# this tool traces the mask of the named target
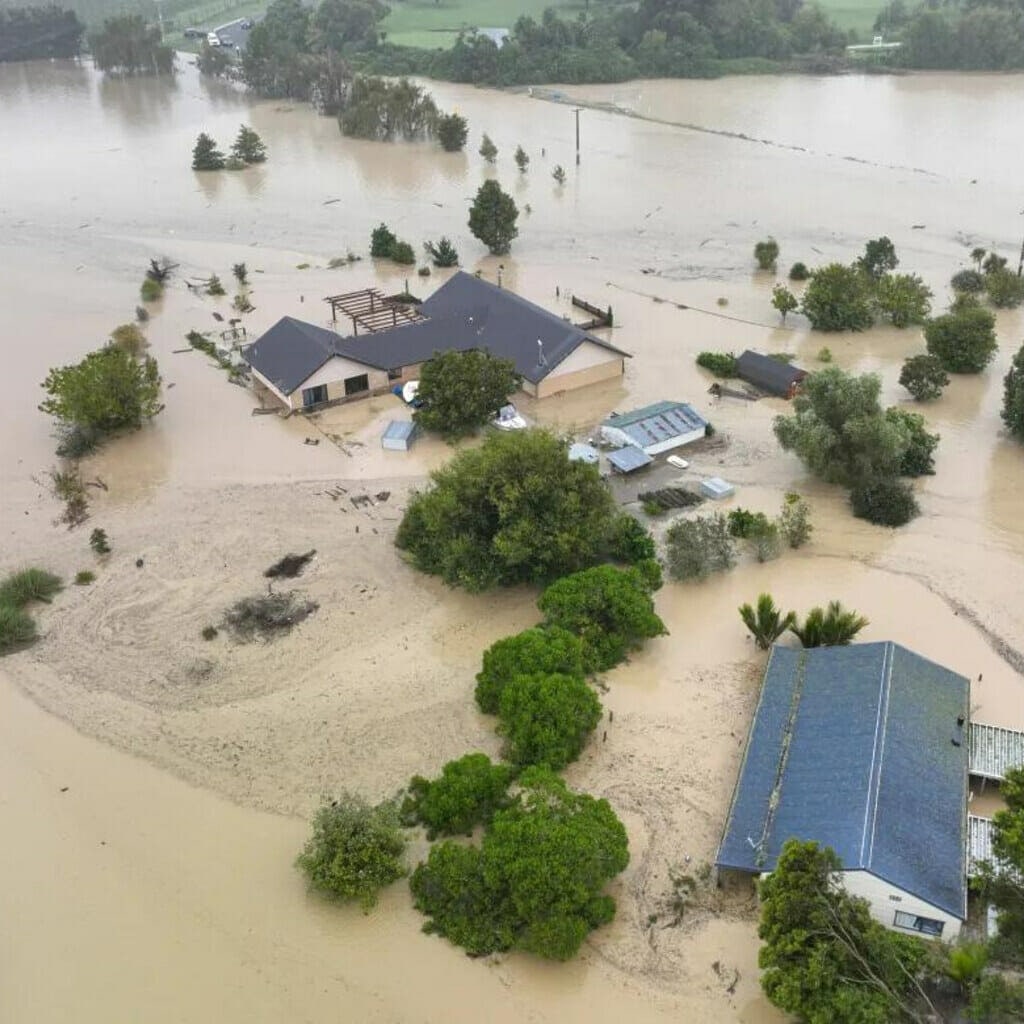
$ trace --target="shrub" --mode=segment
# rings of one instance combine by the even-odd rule
[[[30,568],[8,575],[0,585],[0,604],[19,609],[33,602],[50,603],[52,599],[62,588],[62,582],[59,576],[41,569]]]
[[[657,553],[654,539],[649,530],[634,517],[627,512],[622,512],[613,520],[606,553],[611,560],[627,564],[633,564],[656,559]]]
[[[424,249],[435,267],[443,268],[458,266],[459,260],[458,254],[448,237],[443,236],[436,244],[429,240],[424,243]]]
[[[97,555],[104,555],[110,553],[111,549],[105,530],[97,528],[91,532],[89,542],[92,549]]]
[[[492,164],[494,163],[498,153],[498,149],[487,133],[484,132],[479,150],[479,153],[487,163]]]
[[[801,625],[794,624],[790,627],[805,649],[825,646],[846,646],[870,623],[866,618],[851,610],[845,609],[839,601],[831,601],[825,610],[817,606],[810,611]]]
[[[158,300],[163,296],[164,288],[161,283],[150,278],[145,277],[140,287],[140,293],[141,297],[144,302],[154,302]]]
[[[754,256],[760,270],[771,270],[775,268],[777,259],[780,252],[778,244],[772,237],[758,242],[754,245]]]
[[[401,808],[402,823],[409,825],[419,823],[426,826],[428,839],[432,840],[439,836],[462,834],[469,835],[476,825],[489,824],[495,813],[510,803],[506,792],[515,772],[507,765],[494,763],[483,753],[471,753],[444,765],[441,776],[433,781],[415,775],[409,783],[409,793]]]
[[[788,275],[790,280],[797,281],[805,281],[809,276],[809,272],[807,267],[803,262],[797,261],[791,267]]]
[[[390,257],[394,262],[403,265],[411,265],[415,264],[416,260],[415,252],[410,243],[403,241],[396,241],[391,250]]]
[[[382,223],[371,232],[371,240],[370,255],[374,258],[389,258],[392,250],[397,240],[396,236],[389,229],[386,224]]]
[[[435,133],[444,150],[450,152],[456,152],[462,150],[465,145],[468,133],[468,125],[466,119],[457,114],[441,114],[436,120]]]
[[[933,293],[916,274],[884,274],[876,283],[876,301],[880,312],[897,328],[904,328],[912,324],[922,323],[931,311],[930,299]]]
[[[874,320],[873,311],[873,289],[870,277],[856,268],[834,263],[813,271],[802,298],[801,311],[809,320],[814,329],[825,331],[860,331],[872,326]]]
[[[822,347],[817,354],[817,361],[824,363],[831,363],[833,359],[833,355],[831,351],[828,347]]]
[[[896,527],[904,525],[919,513],[919,507],[909,484],[894,477],[879,477],[855,486],[851,492],[850,499],[854,515],[877,525]]]
[[[270,638],[290,631],[293,626],[301,622],[319,608],[316,603],[299,599],[294,592],[262,595],[241,599],[225,612],[225,622],[238,639],[249,641],[258,636]]]
[[[906,358],[899,377],[899,383],[908,390],[917,401],[933,400],[940,397],[944,388],[949,382],[949,376],[943,368],[941,360],[937,356],[929,354],[922,354]]]
[[[547,625],[560,627],[579,636],[583,644],[583,660],[586,671],[603,671],[613,667],[624,659],[630,651],[639,649],[644,639],[666,634],[665,626],[654,610],[649,580],[636,569],[621,569],[605,565],[574,573],[551,584],[539,597],[538,606],[545,616]]]
[[[332,899],[359,902],[365,913],[375,904],[380,890],[407,873],[402,860],[406,841],[401,832],[398,811],[392,802],[371,806],[354,794],[343,793],[339,798],[321,806],[314,818],[312,835],[296,862],[297,867],[305,873],[311,888]]]
[[[244,164],[251,164],[264,162],[267,158],[266,147],[259,135],[250,127],[243,124],[240,128],[237,136],[232,146],[232,157]],[[240,283],[244,284],[244,280],[240,279]]]
[[[1008,980],[998,973],[990,973],[983,978],[973,992],[967,1018],[978,1024],[1016,1024],[1024,1018],[1024,984]]]
[[[84,586],[92,584],[96,578],[95,573],[89,570],[82,570],[77,572],[74,581],[76,585]]]
[[[193,150],[192,167],[193,171],[207,171],[224,169],[225,164],[225,158],[223,153],[219,150],[214,139],[205,133],[199,133]]]
[[[562,165],[558,164],[554,168],[551,175],[558,185],[562,186],[566,180],[567,176],[566,172]]]
[[[263,575],[267,578],[296,578],[301,574],[306,566],[316,553],[316,549],[312,549],[300,555],[294,554],[288,554],[265,570]]]
[[[965,269],[954,274],[950,281],[951,288],[956,292],[972,294],[978,294],[985,291],[985,279],[981,273],[972,269]]]
[[[0,603],[0,651],[7,651],[33,641],[37,636],[35,624],[31,616],[22,609],[5,603]]]
[[[928,352],[938,358],[946,370],[956,373],[977,373],[984,369],[993,358],[997,349],[997,343],[994,329],[995,319],[991,312],[977,306],[968,305],[933,319],[926,324],[924,333]]]
[[[1024,346],[1022,346],[1012,359],[1010,367],[1004,379],[1004,394],[1001,417],[1009,432],[1018,439],[1024,441]]]
[[[520,172],[525,173],[530,162],[530,158],[521,145],[518,145],[514,154],[514,160]]]
[[[933,453],[940,439],[940,435],[927,433],[923,416],[893,407],[886,410],[886,418],[905,432],[908,440],[900,461],[899,472],[901,476],[917,476],[934,474],[934,466]]]
[[[671,524],[666,534],[666,559],[669,575],[678,580],[703,580],[712,573],[729,569],[735,565],[735,550],[726,519],[719,512],[711,516],[699,516],[693,519],[679,518]]]
[[[790,492],[785,495],[784,502],[778,521],[778,527],[783,539],[790,547],[795,549],[801,547],[809,541],[814,528],[810,521],[810,510],[806,501],[798,494]]]
[[[753,535],[752,539],[755,555],[758,561],[762,563],[779,557],[782,549],[782,541],[778,525],[769,522],[766,527]]]
[[[553,674],[538,674],[513,678],[502,691],[499,706],[500,732],[506,739],[508,759],[519,766],[542,765],[557,771],[576,759],[602,716],[601,704],[591,687],[580,676]]]
[[[244,288],[248,282],[248,269],[246,263],[242,262],[232,265],[232,273],[239,285]]]
[[[218,276],[214,274],[207,280],[205,288],[207,294],[215,297],[224,296],[226,292]]]
[[[737,360],[733,353],[721,353],[705,351],[698,354],[696,359],[697,365],[708,370],[716,376],[724,378],[734,378],[737,374]]]
[[[111,332],[111,344],[122,349],[134,358],[140,356],[147,344],[146,338],[135,323],[121,324]]]
[[[202,638],[206,641],[211,641],[219,635],[218,629],[212,625],[206,625],[201,631]]]
[[[768,518],[762,513],[755,513],[743,508],[739,507],[728,512],[727,522],[730,536],[745,539],[750,539],[767,530],[770,525]]]
[[[770,594],[764,593],[759,595],[756,606],[745,603],[737,609],[743,622],[752,635],[758,648],[766,651],[781,636],[796,624],[796,614],[791,611],[784,614],[776,606]]]
[[[503,690],[513,678],[524,675],[553,674],[584,676],[582,641],[576,636],[560,626],[533,627],[517,634],[497,641],[484,653],[482,667],[476,678],[475,699],[481,711],[497,715]]]
[[[141,323],[145,323],[149,320],[150,316],[149,312],[142,306],[136,306],[135,310],[136,320]]]
[[[1003,267],[992,271],[985,276],[985,286],[989,300],[993,305],[999,308],[1016,308],[1024,299],[1024,278],[1007,268]]]

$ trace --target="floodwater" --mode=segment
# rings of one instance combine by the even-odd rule
[[[76,359],[133,314],[146,260],[164,254],[181,266],[146,330],[166,383],[166,408],[151,426],[86,461],[96,512],[120,546],[95,588],[73,588],[44,616],[45,641],[5,662],[0,682],[0,828],[3,832],[0,1021],[415,1020],[778,1020],[756,993],[756,941],[750,914],[720,914],[658,937],[641,929],[666,858],[712,855],[753,701],[758,670],[733,608],[766,588],[797,609],[839,597],[871,618],[867,639],[894,638],[971,676],[976,718],[1024,728],[1020,650],[1024,650],[1024,450],[1000,433],[1001,378],[1024,333],[1019,312],[999,313],[1000,354],[984,375],[954,379],[941,401],[920,410],[942,435],[936,475],[917,484],[923,516],[896,534],[851,519],[839,492],[806,478],[796,460],[779,452],[769,429],[783,402],[711,402],[693,356],[702,349],[789,351],[810,368],[824,344],[841,367],[882,373],[886,402],[906,400],[895,379],[904,356],[922,349],[921,332],[880,329],[853,336],[814,336],[797,316],[783,328],[768,303],[773,277],[751,270],[752,242],[771,233],[781,242],[780,264],[854,258],[866,238],[888,233],[906,270],[921,274],[944,303],[945,283],[977,244],[1014,258],[1024,226],[1016,173],[1024,76],[804,77],[553,88],[564,102],[430,83],[439,105],[469,117],[468,152],[447,155],[434,145],[355,142],[299,104],[254,101],[187,68],[173,81],[104,81],[86,65],[0,65],[0,138],[11,141],[0,164],[0,346],[7,384],[0,472],[1,568],[32,560],[72,573],[86,564],[84,537],[53,528],[56,507],[41,481],[55,458],[38,386],[50,366]],[[571,291],[616,310],[615,342],[632,353],[624,381],[522,406],[537,421],[584,434],[609,411],[672,396],[704,407],[729,446],[695,460],[695,472],[727,474],[747,507],[774,512],[787,488],[808,494],[818,528],[810,548],[765,566],[747,564],[701,587],[666,586],[657,603],[670,631],[611,679],[617,732],[572,768],[569,781],[611,798],[629,824],[634,860],[619,889],[620,914],[573,965],[472,962],[424,935],[400,885],[370,918],[308,900],[290,866],[309,812],[322,790],[353,783],[376,797],[473,746],[497,748],[466,696],[481,648],[535,618],[529,593],[466,600],[402,569],[385,537],[394,520],[350,516],[322,495],[320,480],[401,491],[450,455],[433,441],[404,456],[379,451],[379,429],[397,408],[387,396],[329,411],[314,422],[251,416],[252,398],[185,346],[184,333],[230,316],[229,300],[195,297],[181,282],[248,263],[256,310],[243,321],[256,334],[285,313],[324,322],[323,296],[370,285],[426,291],[438,282],[366,260],[330,271],[330,258],[367,250],[370,230],[382,220],[414,245],[448,234],[468,267],[568,316]],[[209,652],[189,638],[280,549],[315,547],[349,575],[313,577],[322,616],[272,649],[222,654],[203,691],[180,686],[177,663]],[[523,209],[513,253],[488,258],[465,226],[470,196],[495,175]],[[269,163],[240,173],[195,174],[188,169],[195,135],[207,130],[226,148],[242,121],[265,137]],[[483,130],[500,148],[496,169],[475,155]],[[743,976],[727,998],[716,965],[729,963]],[[575,166],[573,102],[581,105],[581,163]],[[533,158],[526,176],[510,160],[517,143]],[[549,176],[556,162],[570,175],[561,189]]]

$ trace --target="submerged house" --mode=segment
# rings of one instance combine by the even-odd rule
[[[601,423],[601,437],[606,443],[623,447],[636,447],[650,457],[696,441],[706,436],[707,422],[686,402],[662,401],[622,414],[615,413]]]
[[[737,359],[737,374],[739,378],[770,394],[788,399],[794,396],[800,384],[807,375],[806,371],[780,360],[747,349]]]
[[[333,331],[286,316],[241,352],[252,371],[255,391],[294,410],[386,392],[396,384],[418,378],[421,366],[437,352],[481,350],[512,361],[524,380],[523,389],[530,396],[543,397],[623,375],[627,353],[558,316],[506,290],[460,270],[418,307],[415,315],[382,330],[343,338]]]
[[[786,839],[813,840],[834,849],[843,863],[842,881],[847,891],[868,901],[872,916],[892,930],[954,940],[966,916],[969,680],[892,642],[799,650],[776,646],[771,653],[716,862],[719,868],[757,875],[772,872]]]

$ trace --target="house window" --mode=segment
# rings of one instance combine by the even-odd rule
[[[346,396],[354,395],[369,390],[368,374],[363,374],[358,376],[345,379],[344,384]]]
[[[896,911],[894,917],[894,926],[936,937],[941,936],[944,928],[944,922],[937,920],[901,911]]]
[[[313,387],[303,389],[303,406],[308,408],[328,401],[327,387],[325,384]]]
[[[401,379],[403,375],[403,368],[399,367],[400,368],[392,368],[387,371],[387,376],[389,381],[393,381]]]

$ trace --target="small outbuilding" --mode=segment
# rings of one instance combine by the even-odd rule
[[[601,435],[603,440],[612,445],[637,447],[650,456],[656,455],[693,442],[706,436],[707,422],[687,403],[671,401],[661,401],[623,414],[614,413],[601,424]]]
[[[739,378],[770,394],[788,399],[794,396],[807,375],[806,371],[798,367],[775,358],[746,349],[737,359],[737,374]]]
[[[418,433],[418,429],[415,423],[410,421],[390,421],[383,434],[381,441],[383,450],[408,451],[414,442]]]
[[[623,474],[628,474],[650,465],[653,461],[652,457],[638,447],[628,445],[617,450],[610,452],[607,457],[609,462],[614,470]]]
[[[705,478],[700,485],[700,491],[703,496],[716,500],[723,500],[734,495],[735,489],[732,485],[720,477]]]

